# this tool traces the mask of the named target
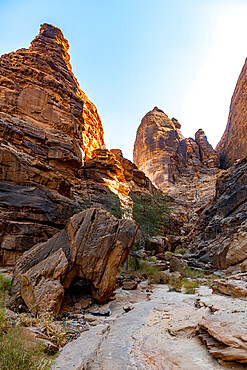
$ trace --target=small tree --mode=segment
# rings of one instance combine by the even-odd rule
[[[164,235],[165,227],[167,223],[170,210],[170,205],[165,195],[161,193],[151,194],[145,193],[147,194],[139,194],[141,195],[132,194],[133,208],[133,217],[140,231],[140,237],[139,242],[146,244],[149,238],[153,236],[160,235]]]

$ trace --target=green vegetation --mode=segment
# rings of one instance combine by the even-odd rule
[[[195,293],[195,289],[199,287],[200,286],[200,282],[198,280],[184,279],[183,280],[183,288],[185,293],[187,294],[191,294]]]
[[[209,276],[207,280],[206,284],[210,289],[212,286],[213,281],[220,278],[218,275],[212,274],[214,275]]]
[[[142,260],[139,258],[130,256],[129,258],[128,269],[127,273],[131,274],[133,276],[145,276],[145,278],[147,278],[150,283],[157,284],[167,284],[168,280],[167,275],[165,272],[161,271],[156,267],[152,266],[151,264],[146,261]],[[120,273],[124,271],[125,270],[124,265],[121,265],[119,271]]]
[[[8,291],[10,290],[11,286],[11,278],[5,277],[1,272],[0,274],[0,302],[1,300],[4,304],[5,303],[8,295]]]
[[[151,257],[150,256],[147,260],[147,261],[151,262],[155,262],[153,263],[157,262],[155,258]]]
[[[206,285],[211,287],[212,282],[216,279],[220,277],[216,275],[206,275],[203,269],[197,270],[186,267],[182,277],[181,275],[176,278],[176,275],[167,271],[161,271],[156,267],[151,265],[150,262],[157,262],[153,257],[150,257],[146,260],[142,260],[136,257],[131,257],[130,255],[129,260],[128,271],[126,272],[134,276],[142,276],[148,279],[149,283],[154,284],[166,284],[177,292],[183,292],[187,294],[193,294],[200,285]],[[124,272],[124,266],[121,266],[120,272]]]
[[[189,278],[195,279],[198,278],[205,278],[205,271],[202,269],[198,270],[192,269],[191,268],[187,266],[185,269],[184,273],[183,274],[184,277]]]
[[[13,325],[9,319],[8,314],[4,306],[8,297],[8,292],[11,286],[11,279],[3,276],[0,272],[0,369],[9,370],[49,370],[51,363],[51,361],[44,352],[44,346],[41,344],[35,344],[24,330],[23,328]]]
[[[178,249],[173,253],[176,254],[182,254],[183,255],[186,251],[188,249],[184,248],[180,248]]]
[[[164,235],[164,228],[167,223],[169,210],[169,204],[165,196],[162,193],[154,195],[147,194],[137,195],[132,194],[133,208],[133,217],[135,221],[142,233],[143,238],[147,239],[149,237],[160,235]]]
[[[44,355],[42,352],[42,348],[32,343],[22,328],[11,327],[6,330],[0,330],[0,368],[7,370],[29,370],[50,369],[50,361],[44,357]]]

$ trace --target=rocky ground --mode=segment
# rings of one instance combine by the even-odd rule
[[[200,340],[203,331],[205,337],[206,327],[211,333],[211,338],[221,335],[221,348],[225,340],[229,344],[224,346],[236,354],[240,349],[241,345],[234,342],[240,342],[241,333],[245,355],[246,356],[245,338],[246,322],[238,325],[238,321],[247,313],[247,305],[245,301],[221,295],[213,294],[208,287],[200,287],[196,294],[186,294],[170,291],[166,285],[147,286],[147,282],[139,283],[139,289],[128,291],[118,288],[115,300],[102,306],[94,306],[89,310],[109,314],[109,316],[95,316],[90,313],[85,313],[84,318],[93,324],[75,340],[67,344],[62,350],[52,369],[145,369],[242,369],[244,365],[213,358],[209,353],[207,348]],[[226,320],[235,322],[235,330],[229,335]],[[217,320],[222,324],[217,331]],[[222,357],[219,353],[212,356]],[[196,334],[198,327],[200,333]],[[223,323],[219,320],[223,319]]]

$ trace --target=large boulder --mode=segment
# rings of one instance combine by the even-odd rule
[[[76,277],[81,277],[90,288],[93,297],[100,303],[104,302],[108,299],[114,288],[116,276],[119,265],[125,261],[134,242],[136,231],[136,226],[131,220],[123,219],[117,219],[105,210],[91,208],[75,215],[70,219],[65,229],[60,232],[44,243],[39,243],[24,254],[15,266],[11,291],[10,306],[17,305],[23,300],[31,312],[38,313],[49,311],[58,316],[65,291]]]

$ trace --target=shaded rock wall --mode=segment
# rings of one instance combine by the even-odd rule
[[[225,131],[221,139],[216,148],[219,155],[222,168],[227,168],[231,166],[236,160],[246,155],[247,151],[247,58],[238,79],[231,101],[230,110],[229,114],[228,121]]]
[[[237,161],[232,167],[230,167],[227,171],[223,171],[217,180],[216,185],[216,193],[214,198],[211,203],[202,213],[197,226],[191,233],[190,237],[192,241],[189,248],[188,256],[205,263],[210,262],[214,267],[223,268],[242,262],[247,258],[247,158]]]

